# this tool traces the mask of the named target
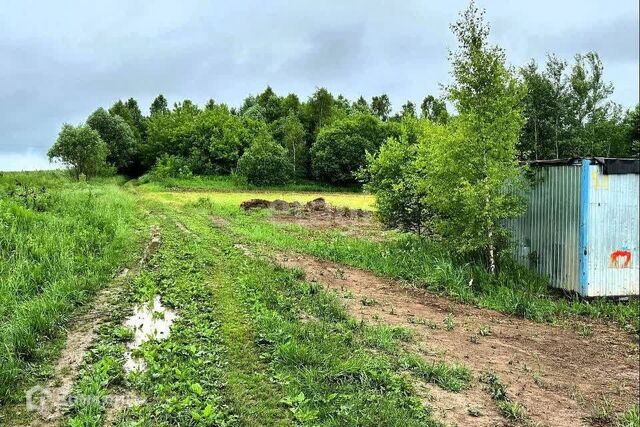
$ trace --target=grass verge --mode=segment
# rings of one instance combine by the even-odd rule
[[[58,172],[36,173],[3,173],[0,179],[0,402],[14,401],[20,397],[12,395],[19,383],[28,381],[35,367],[43,363],[42,350],[63,333],[63,328],[76,308],[88,300],[94,292],[110,281],[117,267],[132,259],[141,238],[134,232],[139,212],[134,197],[120,190],[113,180],[97,183],[70,183],[64,175]]]

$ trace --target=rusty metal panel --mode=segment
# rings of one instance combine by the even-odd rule
[[[562,166],[536,167],[532,169],[535,183],[528,195],[527,211],[522,217],[509,221],[507,225],[511,231],[514,242],[514,255],[521,263],[550,278],[550,282],[554,286],[572,291],[579,292],[579,254],[581,165],[564,165]]]
[[[587,288],[583,296],[619,296],[638,295],[640,286],[640,265],[638,261],[639,229],[639,200],[640,174],[603,175],[601,165],[590,165],[588,216]]]

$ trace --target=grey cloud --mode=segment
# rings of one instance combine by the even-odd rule
[[[164,93],[171,102],[189,98],[201,104],[210,98],[238,106],[246,95],[260,91],[269,83],[278,93],[296,92],[304,99],[319,85],[351,98],[388,93],[396,109],[408,99],[418,102],[428,93],[439,94],[439,84],[448,82],[447,50],[455,44],[448,25],[467,2],[462,0],[446,3],[411,0],[400,2],[366,0],[317,2],[276,0],[272,2],[244,1],[229,2],[161,1],[141,5],[134,2],[119,1],[87,3],[63,0],[53,3],[27,1],[5,6],[0,17],[0,129],[0,170],[10,163],[17,163],[20,152],[30,159],[43,158],[63,122],[78,123],[99,106],[109,107],[115,100],[134,96],[145,111],[157,93]],[[494,39],[506,48],[510,61],[516,66],[553,50],[566,57],[591,48],[602,53],[606,76],[622,89],[614,94],[616,100],[630,106],[637,101],[637,10],[628,6],[614,15],[594,1],[569,0],[575,4],[560,5],[554,0],[540,0],[549,4],[513,3],[506,0],[478,1],[494,24]]]

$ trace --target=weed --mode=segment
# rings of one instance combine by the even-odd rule
[[[640,410],[639,405],[636,404],[630,408],[618,417],[618,419],[616,423],[616,427],[636,427],[640,426]]]
[[[468,408],[467,409],[467,414],[473,417],[478,417],[482,416],[481,410],[475,407],[470,407]]]
[[[490,336],[492,333],[490,327],[486,325],[482,325],[479,327],[478,334],[478,335],[483,337]]]
[[[526,412],[524,406],[518,402],[514,402],[506,400],[498,401],[498,408],[500,412],[507,420],[514,421],[522,421],[526,419]]]
[[[604,425],[613,425],[616,420],[615,412],[612,404],[604,395],[601,399],[593,403],[590,415],[588,417],[588,421],[592,424],[597,426]]]
[[[444,326],[447,331],[452,331],[455,327],[454,317],[452,313],[448,313],[443,320]]]
[[[361,300],[362,305],[365,306],[373,306],[378,304],[378,302],[374,299],[366,297],[363,297]]]

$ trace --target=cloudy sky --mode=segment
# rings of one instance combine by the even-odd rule
[[[133,96],[147,113],[150,101],[161,92],[172,102],[186,98],[202,104],[209,98],[237,106],[247,94],[259,92],[269,84],[280,94],[295,92],[305,99],[319,85],[351,98],[388,93],[396,109],[408,99],[418,102],[427,94],[440,94],[439,84],[449,81],[448,50],[456,46],[448,26],[467,5],[467,0],[337,1],[156,1],[28,1],[12,2],[2,0],[0,14],[0,170],[38,169],[48,167],[46,154],[63,122],[81,123],[93,109]],[[638,2],[634,0],[542,0],[536,1],[478,0],[492,26],[492,40],[505,48],[511,65],[522,65],[532,57],[542,62],[548,52],[570,59],[575,53],[595,50],[600,54],[605,66],[605,77],[616,85],[613,99],[628,108],[638,102]]]

